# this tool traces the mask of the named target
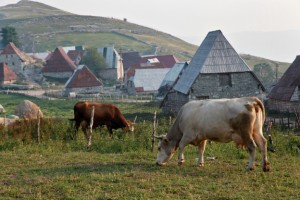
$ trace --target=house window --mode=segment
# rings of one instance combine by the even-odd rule
[[[12,64],[13,65],[15,65],[13,61]]]
[[[219,86],[228,86],[232,87],[232,83],[231,76],[230,74],[219,74]]]

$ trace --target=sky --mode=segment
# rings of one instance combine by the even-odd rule
[[[300,0],[83,0],[33,0],[76,14],[97,16],[122,19],[126,18],[128,22],[134,23],[158,30],[175,36],[196,45],[200,45],[203,40],[209,31],[221,30],[227,39],[238,53],[243,53],[266,58],[278,61],[293,62],[297,55],[300,55]],[[0,0],[0,6],[4,6],[8,4],[16,3],[20,0]]]

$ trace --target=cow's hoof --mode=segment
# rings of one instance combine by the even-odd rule
[[[254,171],[255,169],[255,167],[247,167],[247,169],[246,167],[247,171]]]
[[[200,167],[204,167],[204,163],[200,163],[196,166]]]
[[[183,165],[184,161],[185,163],[185,160],[182,160],[178,161],[178,163],[179,166]]]
[[[263,171],[266,172],[270,171],[270,168],[269,163],[265,164],[263,167]]]

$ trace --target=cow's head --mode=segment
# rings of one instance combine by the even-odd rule
[[[158,148],[158,150],[156,164],[162,166],[160,165],[165,165],[172,157],[173,156],[175,151],[175,147],[170,144],[170,142],[166,136],[167,135],[164,135],[160,136],[156,136],[157,139],[159,139]]]
[[[130,120],[126,120],[127,122],[127,126],[124,128],[126,132],[130,132],[128,131],[133,132],[134,130],[134,122],[133,124]]]

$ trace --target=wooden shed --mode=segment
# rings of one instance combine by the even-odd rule
[[[282,112],[295,112],[295,111],[299,112],[299,98],[300,76],[300,56],[297,56],[296,58],[273,88],[271,90],[267,97],[268,97],[267,103],[267,107],[268,109],[277,111]]]

